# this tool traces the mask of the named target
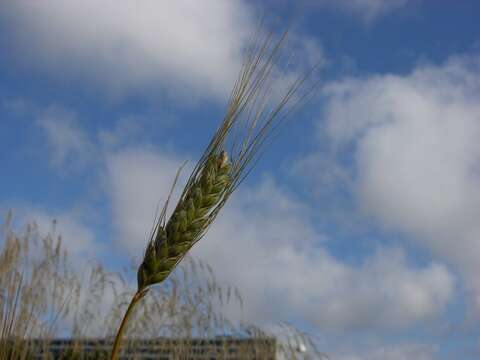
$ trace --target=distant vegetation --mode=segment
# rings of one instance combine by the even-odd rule
[[[9,213],[1,226],[0,256],[0,359],[29,359],[33,354],[32,344],[26,340],[39,339],[45,344],[56,338],[88,339],[112,339],[130,298],[135,291],[135,282],[129,283],[126,279],[134,274],[137,267],[132,260],[132,267],[123,273],[106,271],[100,264],[89,263],[88,270],[76,268],[77,259],[70,259],[62,244],[62,236],[55,231],[56,224],[54,220],[49,234],[40,234],[35,223],[24,224],[21,229],[12,226],[12,217]],[[234,337],[263,338],[269,335],[256,326],[233,323],[224,314],[227,306],[243,311],[242,297],[234,287],[220,285],[208,265],[187,257],[178,269],[160,286],[153,286],[151,295],[143,299],[143,304],[133,315],[127,331],[124,345],[128,349],[133,344],[132,339],[163,337],[175,339],[196,338],[211,338],[215,336],[230,335]],[[298,343],[305,343],[320,357],[307,337],[291,327],[290,337],[286,342],[278,343],[278,352],[282,358],[296,358]],[[83,359],[82,352],[79,346],[76,350],[63,355],[65,359]],[[178,358],[182,358],[182,346],[179,342],[177,350]],[[100,359],[107,355],[99,351],[95,358]]]

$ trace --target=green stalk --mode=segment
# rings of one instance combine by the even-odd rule
[[[126,325],[130,317],[135,306],[145,295],[147,291],[146,289],[139,289],[132,298],[130,303],[126,311],[119,328],[116,335],[113,346],[110,359],[112,360],[116,360],[119,352],[124,331],[125,331]]]

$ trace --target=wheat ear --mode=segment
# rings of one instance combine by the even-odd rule
[[[289,113],[311,93],[310,89],[303,95],[299,97],[284,111],[287,105],[308,77],[310,72],[300,77],[290,86],[277,104],[270,108],[270,94],[273,84],[272,72],[279,59],[279,52],[287,34],[285,31],[277,42],[272,41],[272,33],[263,36],[258,36],[247,51],[240,73],[231,93],[225,117],[193,170],[170,218],[166,222],[166,212],[172,190],[154,227],[137,275],[138,289],[132,300],[122,321],[114,343],[111,359],[116,359],[125,327],[133,308],[145,295],[151,285],[164,281],[195,243],[202,238],[229,197],[250,172],[258,159],[263,146]]]
[[[138,270],[138,287],[142,289],[150,285],[162,282],[170,273],[205,230],[209,223],[212,210],[217,206],[225,195],[231,182],[231,165],[225,151],[221,151],[218,155],[214,153],[208,159],[199,173],[199,178],[192,183],[185,195],[179,202],[164,229],[158,222],[154,232],[156,237],[148,244],[143,261]]]

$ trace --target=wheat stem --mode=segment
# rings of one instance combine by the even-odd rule
[[[132,313],[135,306],[146,294],[147,290],[143,289],[139,289],[132,298],[125,313],[119,328],[116,335],[113,346],[110,359],[112,360],[116,360],[119,352],[124,331],[125,331],[126,325]]]

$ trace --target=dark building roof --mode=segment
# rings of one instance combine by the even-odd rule
[[[120,360],[144,360],[148,359],[171,360],[177,359],[192,360],[244,360],[275,360],[276,350],[276,338],[247,338],[225,337],[216,337],[214,338],[196,338],[174,339],[170,338],[142,339],[130,339],[123,342]],[[67,360],[71,359],[80,360],[108,359],[112,344],[112,339],[55,339],[50,341],[38,340],[32,340],[28,341],[29,352],[32,359],[50,359],[54,360],[61,359]]]

